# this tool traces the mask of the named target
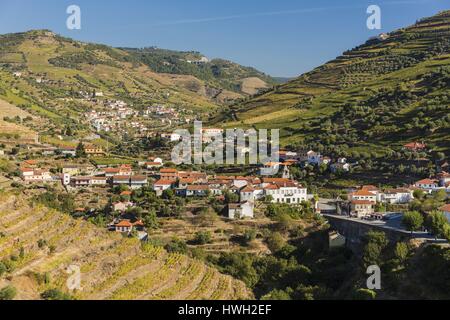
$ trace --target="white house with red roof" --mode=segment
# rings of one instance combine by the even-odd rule
[[[370,201],[374,203],[378,202],[377,201],[377,195],[374,191],[370,191],[366,189],[362,189],[360,190],[359,190],[349,194],[349,199],[350,201],[357,200],[361,200]]]
[[[436,179],[423,179],[418,181],[413,185],[416,187],[431,193],[432,192],[437,190],[438,188],[439,190],[439,181]]]
[[[171,189],[175,182],[174,180],[161,179],[159,180],[153,184],[153,190],[156,192],[157,196],[161,196],[164,190]]]

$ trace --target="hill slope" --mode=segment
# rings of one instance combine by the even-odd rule
[[[435,16],[423,19],[413,26],[389,33],[387,37],[371,39],[364,44],[346,52],[341,56],[292,81],[242,103],[233,106],[213,121],[217,123],[227,121],[226,127],[251,126],[266,128],[282,128],[283,144],[312,144],[318,141],[326,146],[338,145],[344,149],[355,148],[385,151],[400,147],[403,143],[415,140],[423,140],[435,150],[448,153],[450,149],[449,111],[450,99],[450,11],[445,11]]]
[[[168,253],[161,248],[148,245],[141,245],[137,239],[124,238],[118,234],[110,233],[97,228],[85,221],[73,219],[69,216],[38,205],[31,205],[19,197],[10,194],[0,193],[0,261],[8,267],[8,272],[0,276],[0,289],[10,284],[18,290],[18,299],[39,299],[42,292],[51,289],[57,289],[67,293],[66,283],[69,276],[66,271],[70,265],[79,266],[81,271],[81,290],[70,294],[77,299],[92,299],[96,300],[107,299],[127,300],[136,299],[143,300],[152,299],[251,299],[252,295],[242,282],[221,274],[217,270],[207,266],[204,263],[176,253]]]
[[[207,60],[203,55],[198,52],[183,52],[154,48],[145,48],[141,49],[125,48],[135,60],[143,63],[149,66],[154,72],[184,75],[191,75],[208,83],[209,86],[242,94],[253,94],[257,93],[259,89],[264,89],[274,84],[276,80],[265,74],[251,67],[245,67],[227,60],[219,59]],[[257,80],[258,82],[254,88],[249,88],[247,82]]]

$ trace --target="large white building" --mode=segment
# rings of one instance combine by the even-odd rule
[[[268,196],[272,197],[272,203],[277,203],[298,204],[308,200],[307,189],[295,182],[287,179],[279,178],[274,178],[272,179],[264,179],[262,183],[258,186],[247,186],[240,190],[240,198],[241,202],[258,200]]]

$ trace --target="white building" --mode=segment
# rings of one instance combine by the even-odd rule
[[[264,196],[270,196],[273,198],[272,202],[276,203],[299,204],[303,202],[308,200],[307,189],[300,186],[292,182],[276,184],[269,185],[264,188]]]
[[[385,203],[394,204],[405,204],[410,202],[413,198],[412,192],[410,190],[406,189],[394,189],[390,190],[386,190],[381,196],[381,201]]]
[[[239,203],[232,203],[228,204],[228,219],[233,219],[254,218],[254,203],[250,201],[245,201],[247,202]]]
[[[170,189],[175,181],[170,180],[160,179],[159,181],[155,182],[153,186],[153,190],[156,192],[157,196],[161,196],[164,190]]]

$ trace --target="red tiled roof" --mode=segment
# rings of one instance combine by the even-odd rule
[[[410,142],[412,143],[405,144],[404,147],[410,149],[422,149],[426,148],[426,145],[422,143],[414,142]]]
[[[119,227],[131,227],[133,226],[131,222],[128,220],[123,220],[121,221],[117,224],[114,226]]]
[[[192,191],[196,191],[209,190],[209,187],[206,185],[189,185],[188,187],[187,185],[187,190]]]
[[[159,181],[158,179],[158,181],[153,184],[155,185],[171,185],[175,182],[171,180],[160,179]]]
[[[375,196],[375,194],[365,189],[361,189],[363,190],[359,190],[353,193],[352,196]]]
[[[417,180],[416,185],[423,184],[432,184],[437,183],[437,180],[431,179],[424,179],[419,181],[418,182]]]
[[[175,173],[179,172],[175,169],[169,168],[165,169],[161,169],[160,172],[161,173]]]
[[[446,212],[450,212],[450,204],[448,204],[444,205],[444,206],[440,208],[440,210]]]

